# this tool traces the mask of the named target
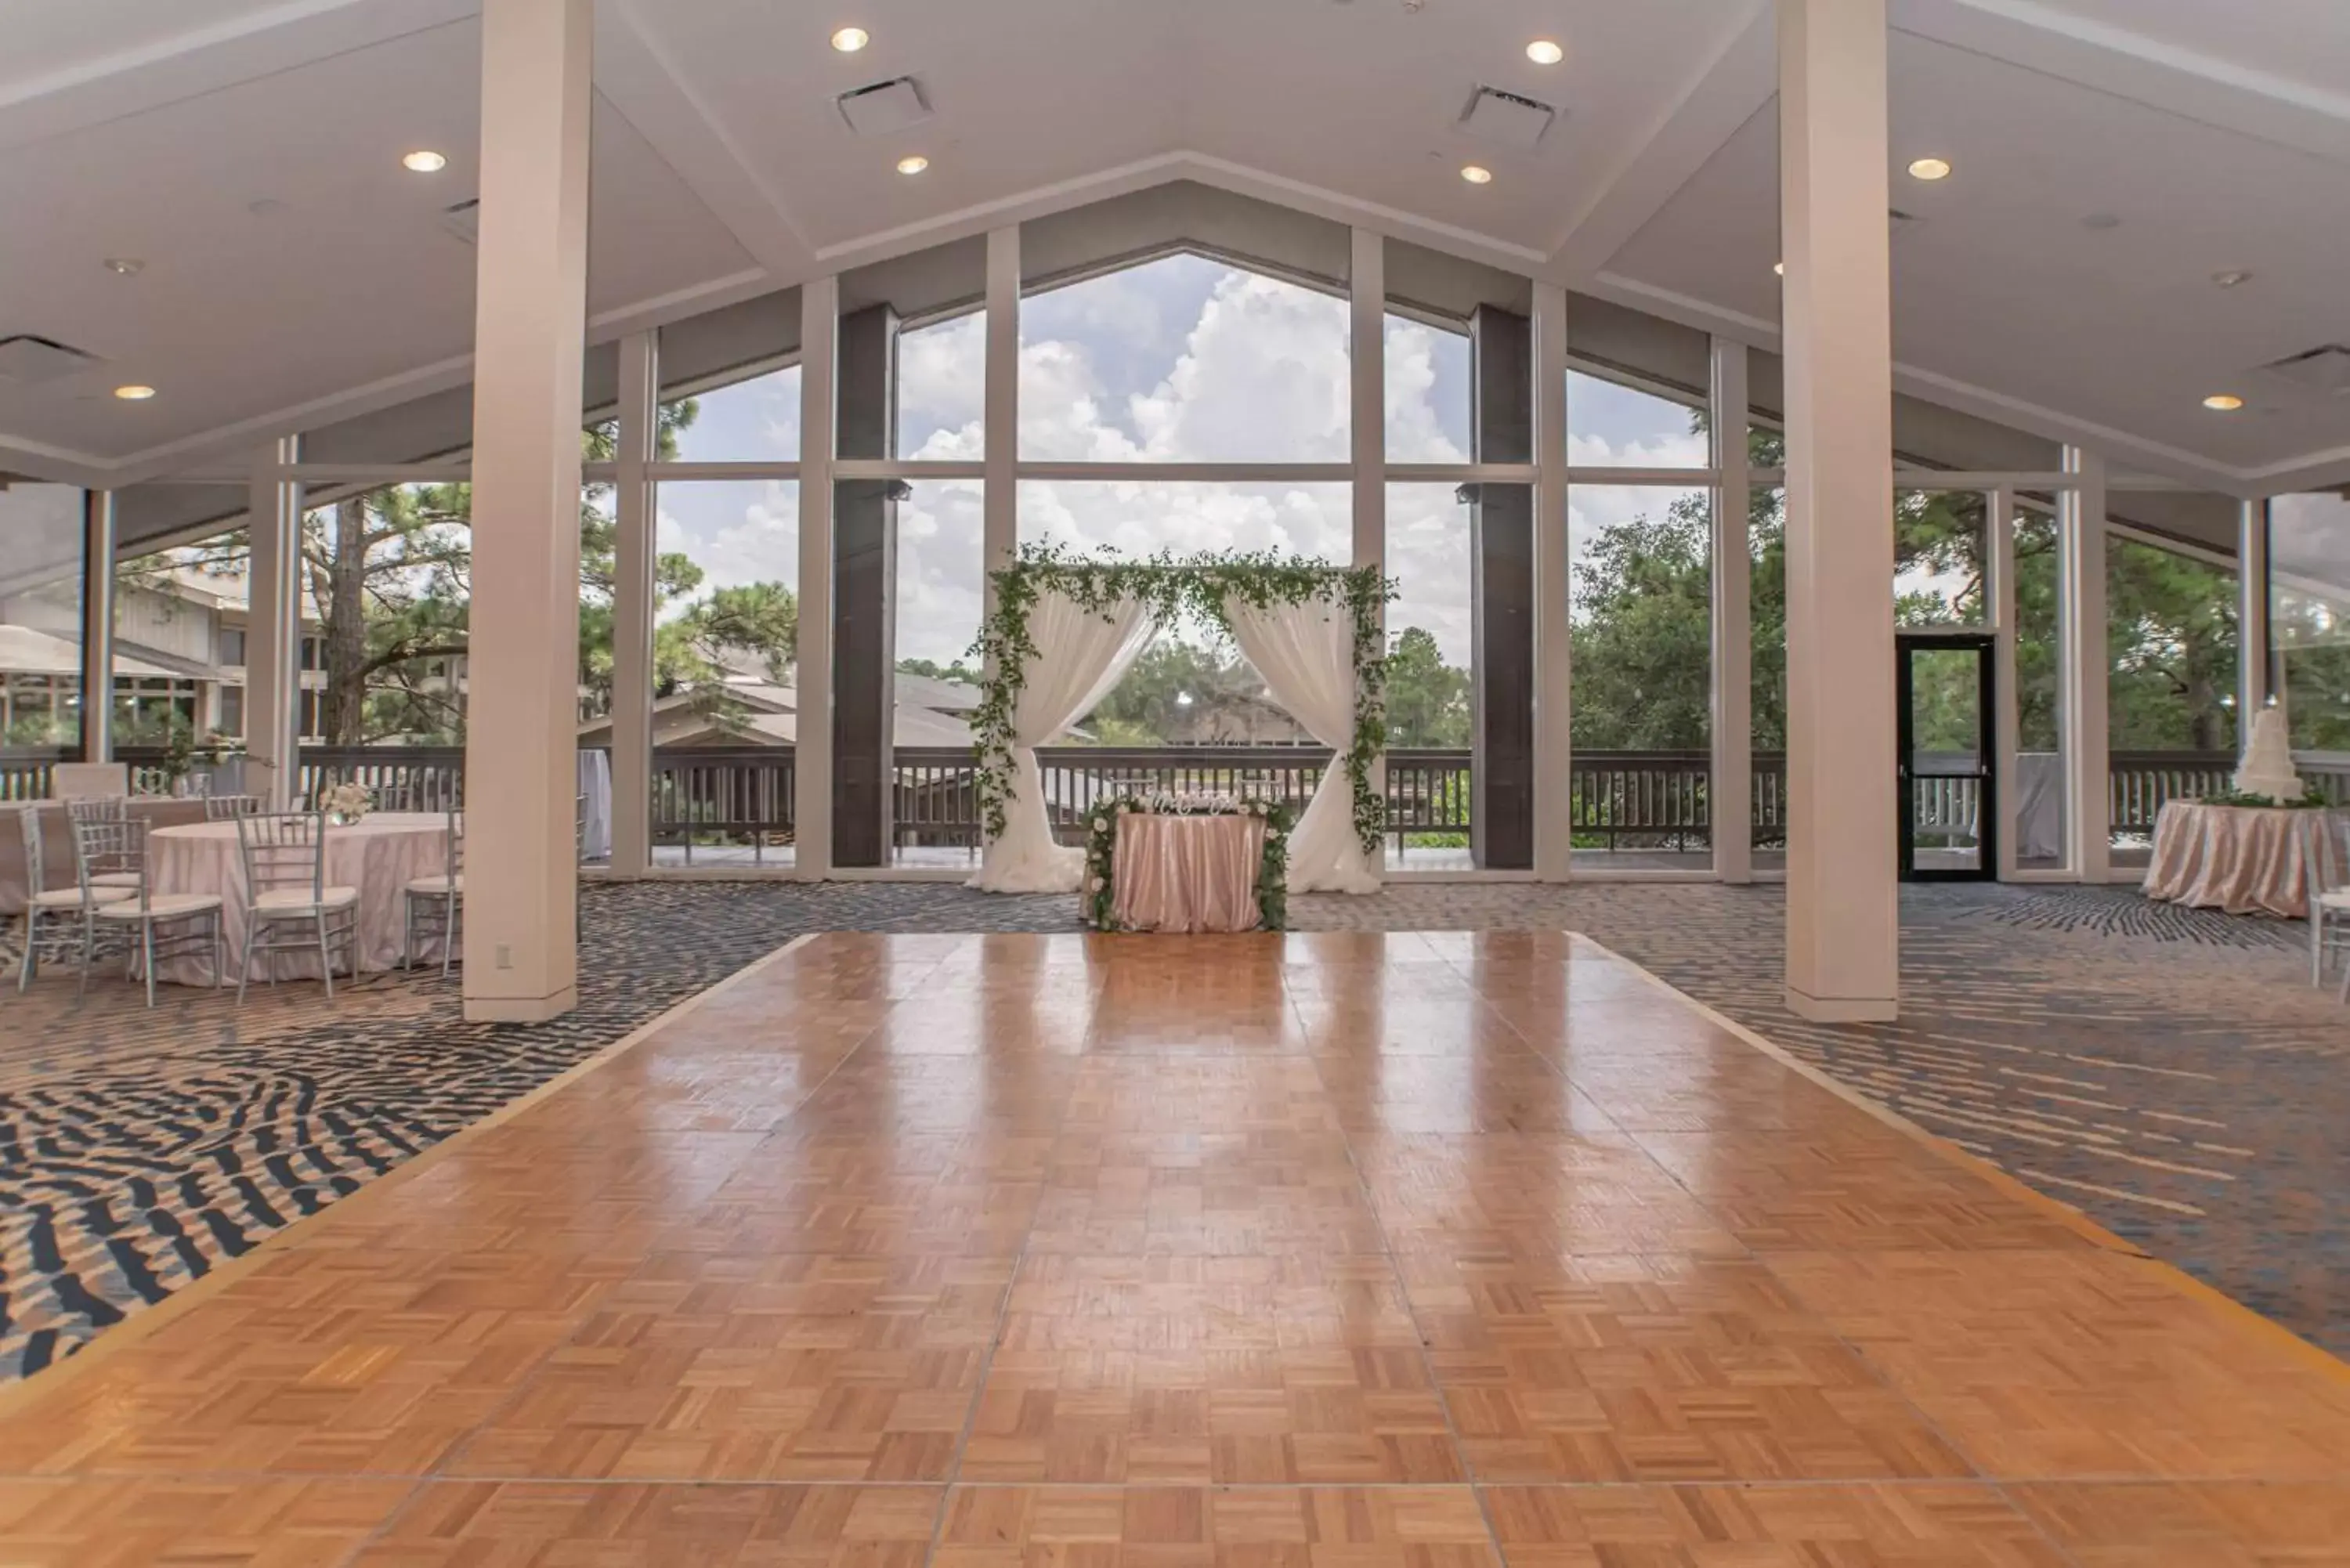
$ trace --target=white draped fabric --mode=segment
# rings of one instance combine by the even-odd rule
[[[1361,845],[1354,826],[1352,783],[1342,762],[1354,735],[1355,676],[1352,620],[1342,604],[1319,596],[1302,604],[1278,604],[1261,609],[1236,598],[1227,601],[1225,615],[1243,654],[1264,680],[1274,697],[1320,742],[1334,749],[1334,757],[1290,839],[1287,886],[1291,892],[1328,891],[1364,895],[1379,890],[1381,879]]]
[[[1014,769],[1004,829],[984,850],[981,868],[967,885],[991,892],[1068,892],[1079,888],[1085,851],[1055,844],[1035,748],[1047,743],[1096,706],[1118,683],[1157,630],[1140,599],[1123,600],[1097,611],[1083,607],[1064,593],[1046,587],[1028,611],[1027,631],[1036,651],[1027,664],[1014,714]]]

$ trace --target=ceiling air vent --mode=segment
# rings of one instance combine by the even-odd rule
[[[1556,117],[1556,111],[1547,104],[1488,86],[1479,86],[1460,119],[1461,128],[1482,139],[1519,150],[1534,149]]]
[[[22,334],[0,338],[0,380],[19,385],[33,385],[64,377],[99,362],[94,355],[37,336]]]
[[[443,228],[467,245],[477,245],[479,238],[480,199],[476,197],[444,208],[442,222]]]
[[[851,130],[860,136],[886,136],[930,119],[931,111],[917,82],[910,76],[864,87],[841,95],[836,101],[840,113]]]
[[[2330,398],[2350,397],[2350,347],[2336,344],[2321,347],[2260,367],[2260,373],[2309,392]]]

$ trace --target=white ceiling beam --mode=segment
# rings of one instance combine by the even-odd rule
[[[1895,29],[2220,129],[2336,161],[2350,161],[2350,95],[2213,58],[2158,39],[2061,12],[2037,0],[1893,0],[1889,17]],[[2246,26],[2251,26],[2255,5],[2245,10]]]
[[[480,0],[295,0],[288,4],[203,27],[38,78],[0,86],[0,151],[17,148],[202,96],[260,78],[475,17]]]
[[[813,249],[791,218],[780,196],[757,172],[704,99],[692,89],[629,0],[599,0],[596,21],[596,86],[601,94],[637,130],[744,250],[780,285],[810,275],[816,262]]]
[[[1569,218],[1552,251],[1553,270],[1578,284],[1598,274],[1744,125],[1771,103],[1777,88],[1775,15],[1770,0],[1752,0],[1679,93],[1663,106],[1645,134]]]

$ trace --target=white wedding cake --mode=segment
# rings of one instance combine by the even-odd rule
[[[2291,756],[2285,713],[2272,704],[2255,714],[2249,743],[2232,782],[2237,793],[2267,796],[2282,805],[2303,799],[2306,788],[2296,772]]]

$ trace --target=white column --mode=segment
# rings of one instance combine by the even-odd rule
[[[1384,340],[1385,306],[1385,238],[1376,231],[1356,228],[1350,231],[1350,366],[1351,565],[1384,566],[1387,525]],[[1386,790],[1384,751],[1370,780],[1383,799]],[[1384,607],[1381,613],[1382,645],[1386,636]]]
[[[80,758],[84,763],[101,763],[112,760],[112,720],[116,545],[116,496],[110,489],[84,491],[82,568],[83,576],[80,612]]]
[[[1566,382],[1567,299],[1562,286],[1536,282],[1533,293],[1534,510],[1533,537],[1534,587],[1534,703],[1535,873],[1540,881],[1568,881],[1572,871],[1572,685]]]
[[[2105,460],[2083,448],[2066,447],[2064,455],[2064,472],[2075,476],[2073,487],[2061,496],[2059,512],[2061,664],[2059,711],[2066,781],[2065,815],[2070,867],[2081,882],[2107,881],[2110,868],[2108,695],[2111,654],[2107,624],[2106,547],[2106,487]]]
[[[1789,787],[1787,1003],[1799,1015],[1817,1021],[1890,1020],[1897,1013],[1898,929],[1894,664],[1886,0],[1779,0],[1785,351]]]
[[[798,707],[795,717],[795,875],[803,879],[822,879],[831,869],[833,779],[832,587],[838,322],[837,278],[825,275],[802,284],[802,443],[799,493],[799,589],[795,681]]]
[[[2012,491],[2001,487],[1985,494],[1989,548],[1987,593],[1994,640],[1994,709],[1991,727],[1994,748],[1994,790],[1996,798],[1997,875],[2001,881],[2013,880],[2017,869],[2021,825],[2017,760],[2020,739],[2020,701],[2016,686],[2017,655],[2014,503]]]
[[[1716,337],[1711,344],[1711,386],[1709,420],[1717,479],[1712,499],[1711,763],[1708,799],[1715,874],[1724,883],[1743,884],[1752,881],[1752,638],[1750,511],[1752,497],[1748,433],[1750,406],[1748,351],[1742,343]]]
[[[250,557],[245,656],[244,722],[247,759],[247,788],[277,810],[295,805],[299,792],[299,724],[303,491],[300,480],[284,474],[283,466],[299,460],[299,437],[286,437],[258,450],[253,467],[247,520]]]
[[[617,451],[615,584],[612,614],[613,659],[611,870],[618,877],[639,877],[650,866],[655,578],[657,554],[657,504],[647,466],[655,453],[658,394],[658,333],[647,331],[629,335],[620,342]]]
[[[1017,481],[1021,281],[1020,229],[1015,225],[989,232],[986,254],[986,313],[983,530],[986,608],[992,614],[995,597],[993,574],[1013,564],[1019,547]]]
[[[484,0],[482,22],[481,221],[478,249],[473,468],[473,557],[466,760],[468,854],[464,916],[464,1012],[470,1021],[538,1022],[568,1011],[576,998],[577,635],[583,351],[586,290],[592,0]]]
[[[2240,505],[2238,535],[2239,590],[2239,750],[2249,743],[2252,717],[2267,705],[2270,696],[2267,502],[2248,500]]]

